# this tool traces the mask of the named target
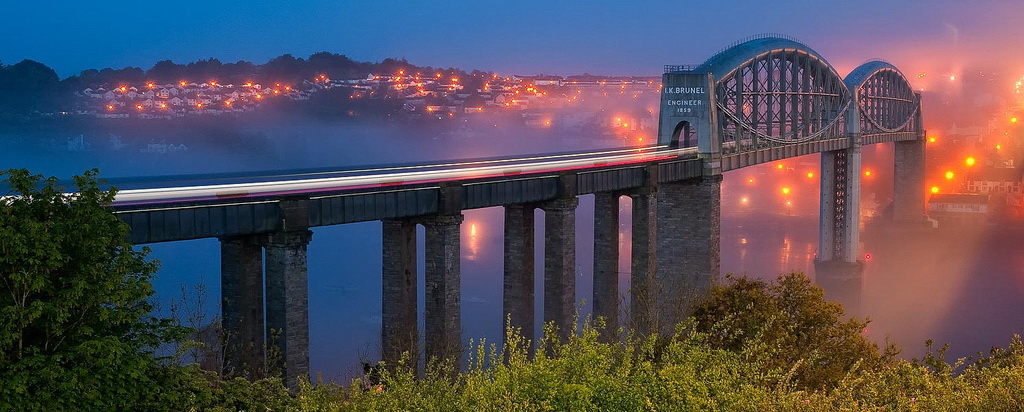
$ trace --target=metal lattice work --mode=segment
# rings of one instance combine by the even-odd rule
[[[861,134],[888,133],[915,129],[914,122],[919,105],[919,101],[906,80],[898,71],[888,68],[879,71],[867,79],[860,89],[859,103],[861,114]]]
[[[843,134],[841,118],[844,114],[847,101],[847,92],[841,79],[827,63],[803,50],[780,50],[766,53],[739,67],[727,77],[719,80],[717,88],[720,117],[723,154],[728,154],[730,149],[740,151],[808,141],[828,136],[838,136]]]
[[[847,169],[848,165],[847,151],[841,150],[835,152],[834,159],[834,174],[832,187],[834,191],[834,213],[832,221],[833,237],[832,236],[833,249],[835,256],[841,258],[852,251],[847,251],[844,241],[847,237],[847,213],[858,213],[858,211],[848,211],[847,195],[849,194],[847,180],[848,173]],[[849,228],[852,230],[859,230],[856,228]]]
[[[918,113],[920,109],[920,99],[904,75],[893,64],[880,60],[872,60],[858,67],[847,76],[845,82],[848,89],[858,91],[858,109],[860,113],[859,125],[862,136],[867,136],[916,132],[920,129]]]
[[[835,150],[853,145],[879,143],[920,138],[920,98],[900,71],[892,64],[879,60],[870,61],[858,67],[844,78],[818,53],[796,40],[770,35],[762,35],[741,41],[716,54],[699,66],[666,66],[666,85],[662,106],[662,119],[665,129],[658,138],[665,143],[679,139],[678,123],[710,119],[710,124],[702,124],[697,139],[706,153],[720,151],[724,170],[820,151]],[[705,88],[698,76],[711,78],[707,110],[714,112],[705,117],[697,116],[700,99],[693,96]],[[853,141],[854,136],[860,136],[860,142]]]
[[[739,44],[716,55],[698,69],[714,73],[719,129],[722,154],[727,155],[778,146],[845,136],[845,112],[851,103],[850,94],[841,77],[829,63],[814,51],[793,40],[775,37],[762,37]]]

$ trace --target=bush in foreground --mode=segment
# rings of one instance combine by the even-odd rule
[[[75,178],[76,193],[70,194],[52,178],[46,179],[23,170],[11,170],[0,174],[11,189],[0,196],[0,409],[33,410],[105,410],[135,407],[156,401],[161,393],[156,377],[166,372],[153,353],[153,348],[163,343],[182,339],[185,331],[169,320],[154,318],[147,298],[153,294],[149,280],[158,267],[145,259],[146,251],[135,251],[127,240],[127,227],[105,207],[113,198],[115,191],[98,189],[95,170]]]

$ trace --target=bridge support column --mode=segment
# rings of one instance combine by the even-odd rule
[[[923,133],[919,139],[911,141],[898,141],[894,143],[894,181],[893,220],[898,223],[913,225],[924,225],[926,220],[924,183],[925,171],[925,142]]]
[[[597,192],[595,196],[594,225],[594,264],[593,287],[593,319],[605,318],[606,328],[602,331],[601,338],[606,341],[611,340],[619,325],[618,261],[619,257],[619,194],[614,192]]]
[[[307,270],[307,246],[313,233],[308,230],[298,230],[268,234],[265,241],[266,261],[266,282],[267,318],[266,325],[268,337],[277,350],[277,366],[282,369],[286,386],[290,389],[297,390],[299,377],[308,377],[309,369],[308,275]]]
[[[579,201],[575,196],[546,202],[541,207],[545,211],[544,284],[544,323],[554,322],[563,341],[575,332],[574,318],[575,314],[575,212]]]
[[[263,252],[257,236],[238,236],[221,239],[222,329],[225,335],[224,350],[224,374],[231,376],[240,376],[252,378],[262,377],[265,367],[264,330]]]
[[[819,241],[819,249],[815,265],[815,279],[830,298],[843,304],[848,312],[855,313],[859,311],[862,282],[863,262],[858,260],[859,254],[859,229],[861,173],[861,147],[856,145],[848,149],[821,153],[821,187]]]
[[[425,349],[427,361],[452,361],[457,373],[462,350],[461,342],[460,267],[460,228],[464,218],[462,214],[436,216],[424,220],[425,232]]]
[[[716,174],[688,181],[662,184],[658,187],[656,207],[657,225],[657,269],[656,273],[657,291],[657,329],[663,336],[673,333],[674,326],[688,315],[695,301],[707,293],[720,269],[720,191],[722,175]]]
[[[417,293],[416,238],[416,224],[408,220],[384,220],[382,224],[383,251],[382,256],[382,325],[381,329],[382,359],[389,367],[396,366],[404,356],[408,366],[415,370],[418,366],[419,354],[418,350]]]
[[[503,292],[503,339],[507,341],[507,327],[517,328],[523,339],[531,343],[535,343],[535,272],[534,268],[535,262],[535,229],[534,206],[521,204],[505,206],[504,227],[504,269]]]
[[[654,318],[652,297],[656,265],[657,204],[656,193],[653,188],[644,188],[630,194],[632,201],[631,278],[631,326],[636,333],[643,335],[651,334]]]

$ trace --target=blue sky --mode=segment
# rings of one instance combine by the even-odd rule
[[[1024,50],[1024,20],[1020,1],[905,0],[827,1],[823,0],[763,1],[538,1],[500,2],[478,1],[246,1],[240,0],[160,2],[59,0],[50,2],[7,0],[0,30],[0,60],[8,65],[27,58],[47,63],[65,77],[87,68],[135,66],[147,68],[162,58],[182,62],[215,56],[223,61],[248,60],[260,63],[285,52],[303,57],[318,51],[340,52],[358,60],[376,61],[388,57],[404,57],[417,64],[529,74],[542,73],[658,74],[663,64],[698,63],[731,41],[756,33],[777,32],[794,36],[826,56],[838,67],[850,67],[869,58],[882,57],[900,65],[943,64],[954,70],[980,58],[1024,67],[1019,50]]]

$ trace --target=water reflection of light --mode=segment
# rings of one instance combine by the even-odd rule
[[[791,241],[788,236],[783,238],[783,246],[781,250],[780,257],[781,270],[785,271],[789,270],[791,255]]]
[[[467,243],[469,253],[465,256],[467,260],[474,261],[477,259],[480,247],[479,243],[478,232],[478,226],[476,222],[471,222],[469,226],[469,237]]]
[[[619,254],[618,258],[619,282],[620,287],[625,287],[630,280],[632,249],[631,231],[632,229],[631,225],[621,225],[618,235],[618,242]]]

